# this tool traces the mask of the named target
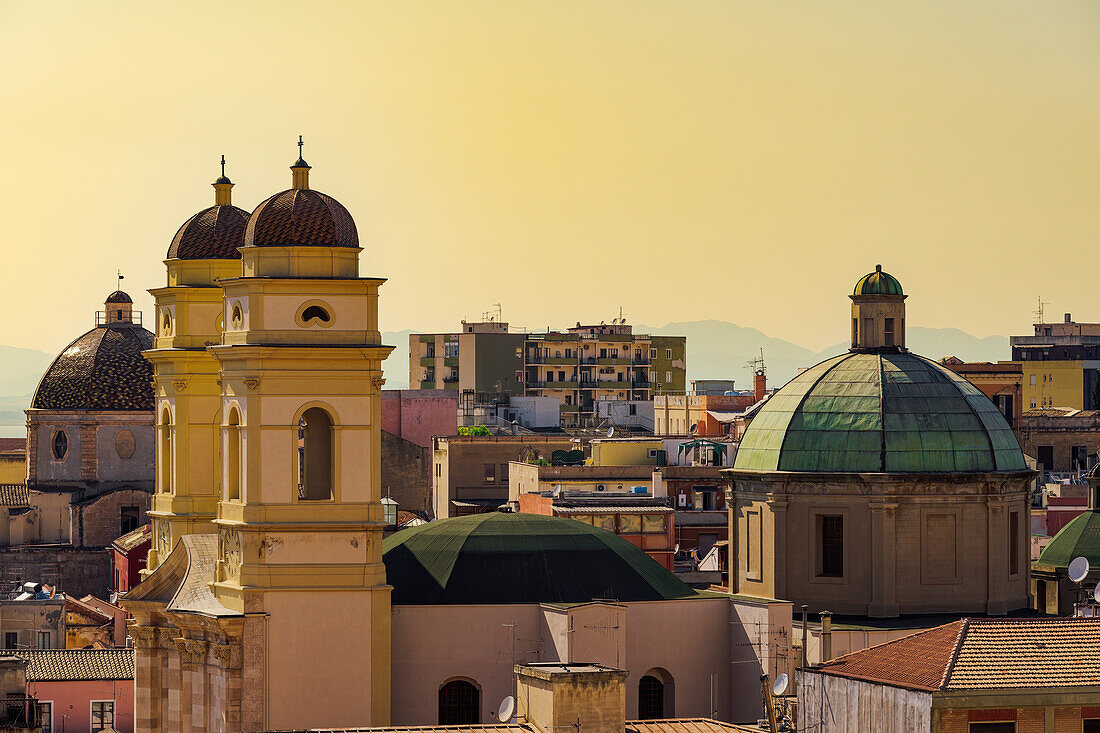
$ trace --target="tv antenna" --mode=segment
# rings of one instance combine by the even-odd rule
[[[762,376],[766,375],[766,368],[762,346],[759,351],[759,356],[748,361],[745,366],[751,370],[753,374],[757,374]]]
[[[1044,307],[1047,303],[1041,300],[1041,295],[1038,298],[1038,305],[1037,310],[1032,313],[1037,317],[1037,324],[1044,324]]]

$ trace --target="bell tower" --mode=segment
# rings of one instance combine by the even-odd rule
[[[184,535],[212,533],[220,487],[220,418],[221,396],[217,361],[205,348],[220,342],[223,327],[221,279],[237,277],[241,274],[240,248],[249,213],[231,205],[232,182],[225,174],[225,159],[222,155],[220,177],[212,184],[215,191],[215,205],[197,213],[183,224],[174,237],[165,260],[168,286],[150,290],[155,300],[154,348],[144,354],[154,367],[157,470],[156,489],[150,509],[153,540],[143,577],[153,572],[168,555],[176,541]]]
[[[208,349],[220,369],[221,490],[215,518],[220,552],[212,592],[222,605],[244,615],[242,642],[246,676],[254,684],[242,704],[242,729],[378,726],[389,722],[390,594],[382,561],[383,510],[380,487],[380,433],[382,362],[393,348],[381,344],[378,328],[378,291],[384,280],[358,276],[359,243],[354,221],[339,201],[309,188],[309,166],[300,155],[291,168],[293,187],[262,202],[250,216],[243,244],[241,276],[221,281],[225,329],[218,344]],[[341,642],[317,645],[313,631],[321,629]]]
[[[852,351],[884,350],[905,351],[905,295],[898,280],[882,270],[882,265],[876,265],[876,269],[859,280],[851,296],[852,304]]]

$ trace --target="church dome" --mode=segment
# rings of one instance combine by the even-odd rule
[[[244,244],[244,234],[249,216],[247,211],[232,205],[215,205],[198,212],[186,221],[175,234],[167,254],[168,259],[196,260],[201,259],[241,259],[238,248]]]
[[[752,471],[845,472],[982,472],[1027,470],[1017,438],[996,406],[966,379],[926,359],[907,352],[852,352],[826,360],[797,376],[773,395],[760,409],[747,428],[736,455],[734,469]]]
[[[883,271],[881,265],[876,265],[876,270],[862,277],[856,284],[852,295],[894,295],[899,296],[904,295],[900,282],[893,276]]]
[[[132,299],[126,292],[117,289],[106,298],[105,302],[109,304],[132,304]]]
[[[331,196],[313,190],[292,188],[278,193],[261,203],[252,213],[248,220],[244,241],[245,246],[312,246],[357,248],[359,244],[355,223],[347,209]]]
[[[599,598],[626,601],[657,600],[687,597],[695,592],[634,545],[611,532],[570,519],[524,514],[494,512],[441,520],[397,532],[383,541],[383,556],[388,581],[393,587],[393,604],[401,605],[549,603],[580,603]]]
[[[40,381],[32,401],[33,409],[76,411],[153,411],[153,366],[142,355],[142,351],[153,347],[153,333],[127,320],[101,325],[77,338],[54,360]]]
[[[1100,511],[1088,510],[1073,519],[1058,531],[1036,560],[1034,565],[1056,568],[1067,568],[1075,557],[1085,557],[1089,562],[1090,568],[1100,568]]]

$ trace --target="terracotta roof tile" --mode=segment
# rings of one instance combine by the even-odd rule
[[[153,367],[140,352],[152,348],[154,334],[138,326],[127,323],[101,326],[93,329],[72,342],[53,362],[40,382],[33,399],[32,408],[49,410],[130,411],[153,411]]]
[[[167,254],[168,259],[241,259],[238,249],[244,242],[244,234],[249,216],[247,211],[231,205],[216,205],[198,212],[183,224],[174,237]]]
[[[314,729],[312,733],[453,733],[534,733],[539,730],[530,724],[508,723],[489,724],[405,726],[368,728]],[[627,721],[625,728],[626,733],[752,733],[755,729],[710,719],[700,718],[685,718],[637,721]]]
[[[54,650],[19,650],[7,652],[28,660],[27,675],[28,681],[128,680],[134,680],[134,649],[56,649]]]
[[[26,451],[26,438],[0,438],[0,451],[4,452],[13,451]]]
[[[25,484],[20,483],[18,484],[0,484],[0,507],[25,507],[29,506],[29,492]]]
[[[1034,619],[969,619],[945,689],[1100,686],[1100,619],[1086,618],[1038,618]]]
[[[304,246],[359,247],[356,225],[350,214],[343,205],[328,195],[312,190],[289,189],[274,195],[260,204],[252,213],[248,221],[244,241],[245,246]]]
[[[896,640],[836,658],[822,666],[820,670],[826,673],[911,689],[934,691],[941,687],[954,654],[965,620],[960,620],[949,624],[913,634]]]
[[[824,673],[917,690],[966,689],[1050,688],[1100,686],[1100,618],[1018,618],[996,619],[981,618],[961,620],[837,658],[818,668]]]

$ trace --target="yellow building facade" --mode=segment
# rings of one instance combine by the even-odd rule
[[[1020,361],[1023,375],[1022,388],[1023,409],[1042,409],[1052,407],[1075,409],[1085,409],[1085,400],[1086,362],[1082,360],[1070,360],[1066,361]],[[1096,362],[1090,362],[1091,367],[1095,368]]]
[[[381,279],[360,277],[358,236],[351,215],[334,199],[309,188],[309,167],[301,157],[292,167],[293,187],[264,201],[248,216],[230,206],[228,178],[215,182],[216,205],[188,220],[168,256],[169,286],[152,291],[157,301],[157,341],[149,356],[156,369],[158,456],[157,495],[153,510],[155,540],[144,581],[126,595],[137,662],[137,729],[156,731],[228,731],[381,725],[389,722],[390,592],[382,562],[383,514],[380,491],[381,364],[392,348],[381,344],[376,311]],[[339,644],[316,644],[317,638],[342,639]]]

